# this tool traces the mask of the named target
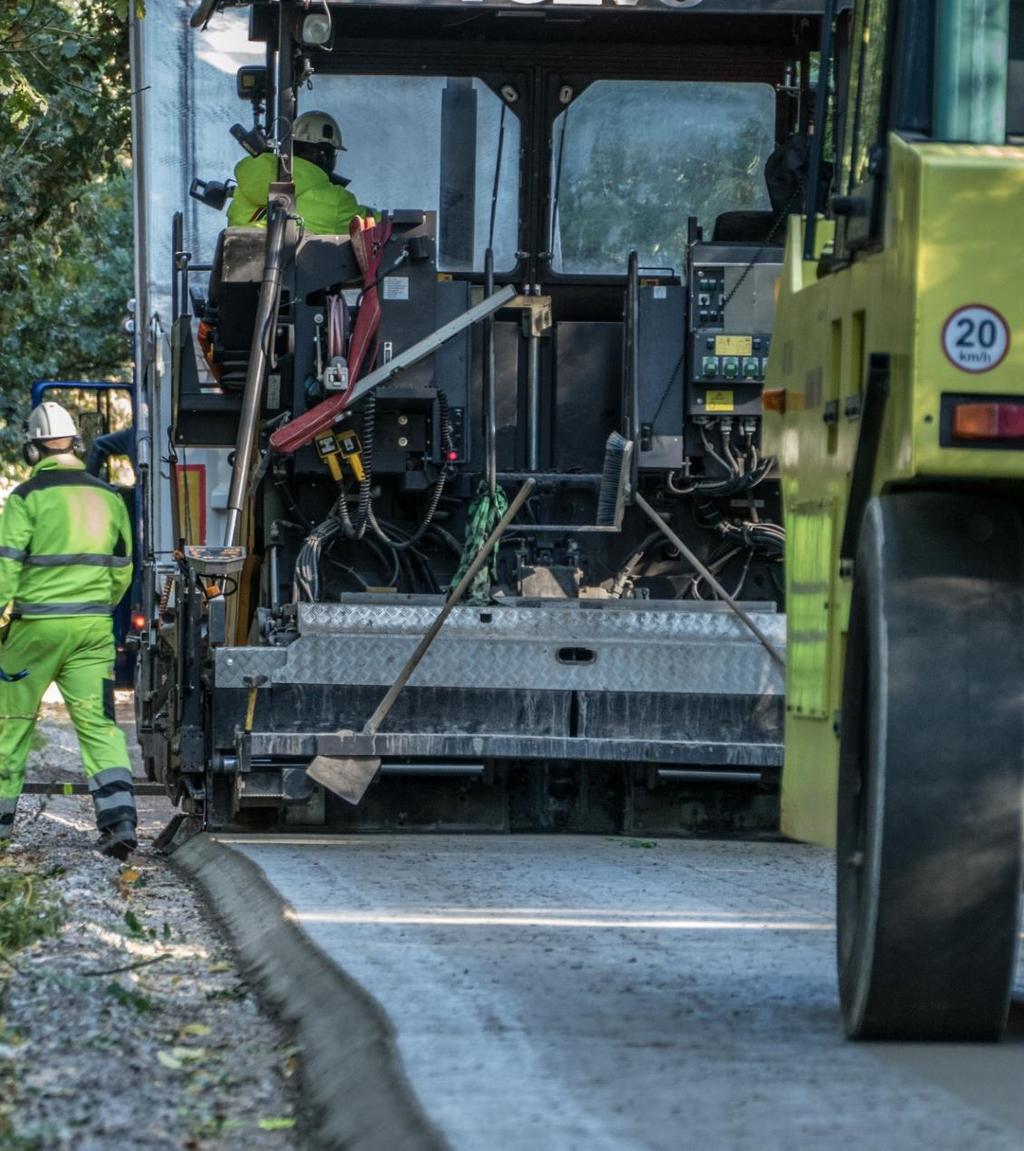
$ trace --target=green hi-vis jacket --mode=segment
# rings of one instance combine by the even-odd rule
[[[126,506],[115,489],[86,473],[82,462],[70,454],[47,457],[34,467],[31,478],[12,491],[0,517],[0,611],[10,603],[13,615],[27,618],[110,614],[130,586],[132,578],[132,537]]]
[[[327,173],[317,165],[296,156],[293,163],[293,175],[296,192],[296,213],[302,218],[306,232],[317,234],[348,234],[350,220],[356,215],[371,215],[370,209],[359,205],[354,195],[345,188],[331,182]],[[234,175],[237,187],[228,205],[227,218],[230,226],[266,226],[266,210],[269,186],[277,179],[277,156],[271,153],[265,153],[243,158],[235,167]]]

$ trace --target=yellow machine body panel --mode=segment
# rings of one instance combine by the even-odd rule
[[[834,845],[835,833],[839,716],[851,580],[840,568],[839,553],[858,438],[869,355],[880,352],[889,356],[890,387],[873,485],[875,492],[903,483],[1024,477],[1024,450],[994,450],[989,446],[949,446],[951,405],[958,399],[1024,396],[1024,295],[1019,288],[1020,268],[1006,256],[1024,226],[1024,156],[1018,148],[912,142],[895,135],[889,139],[887,185],[880,246],[821,276],[817,261],[803,260],[804,220],[795,216],[790,222],[766,387],[778,410],[765,412],[765,448],[779,458],[787,532],[786,580],[788,624],[785,749],[782,783],[782,832],[793,838]],[[833,224],[818,222],[818,252],[834,241]]]

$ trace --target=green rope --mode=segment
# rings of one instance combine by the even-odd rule
[[[496,525],[508,508],[508,500],[501,487],[497,487],[492,495],[486,481],[482,481],[470,506],[467,519],[465,541],[458,568],[451,581],[452,589],[458,584]],[[497,579],[497,558],[500,545],[496,545],[489,562],[480,569],[464,599],[468,603],[490,603],[492,581]]]

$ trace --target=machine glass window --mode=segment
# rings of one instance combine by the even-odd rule
[[[853,34],[853,58],[850,71],[852,117],[848,121],[848,135],[843,151],[844,171],[849,174],[845,189],[850,193],[868,179],[872,151],[879,141],[883,110],[882,92],[885,60],[885,35],[888,11],[888,0],[867,0],[866,4],[858,8]]]
[[[1006,127],[1008,142],[1018,145],[1024,143],[1024,0],[1012,0],[1009,12],[1009,46],[1007,96]]]
[[[419,209],[438,212],[438,268],[450,271],[482,271],[491,225],[492,194],[500,161],[492,243],[496,271],[509,271],[515,266],[518,241],[519,120],[506,108],[501,132],[503,101],[479,78],[320,75],[313,79],[312,92],[304,95],[302,110],[315,108],[332,114],[340,123],[345,149],[339,156],[336,173],[350,181],[350,188],[361,204],[377,209]]]
[[[637,250],[641,267],[681,269],[689,215],[697,216],[709,235],[716,216],[725,211],[769,209],[769,201],[764,179],[764,164],[774,145],[775,93],[768,84],[649,81],[596,81],[554,120],[551,182],[553,271],[567,275],[624,274],[630,249]]]

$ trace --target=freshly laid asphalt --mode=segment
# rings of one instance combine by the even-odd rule
[[[625,1151],[629,1149],[901,1149],[1019,1151],[1024,1144],[1024,1006],[1014,1009],[1007,1038],[998,1045],[852,1044],[841,1036],[835,982],[832,854],[819,848],[783,843],[527,836],[217,836],[218,842],[254,863],[293,913],[288,916],[341,972],[361,985],[391,1021],[395,1052],[424,1115],[456,1151]],[[336,1093],[342,1108],[347,1087],[339,1071]],[[372,1130],[358,1144],[375,1146]]]

